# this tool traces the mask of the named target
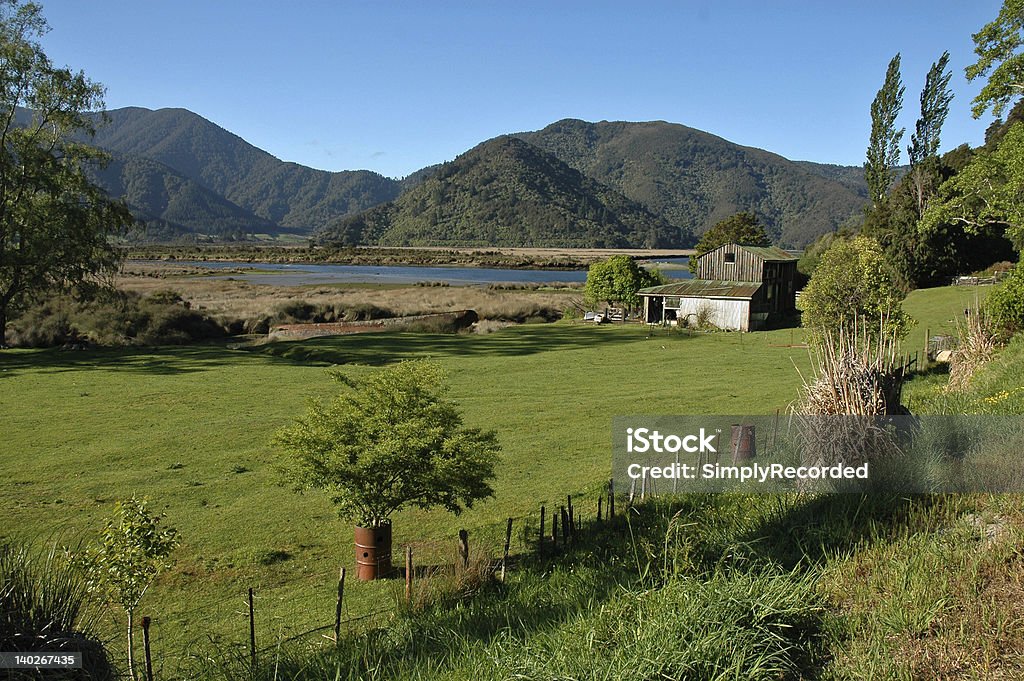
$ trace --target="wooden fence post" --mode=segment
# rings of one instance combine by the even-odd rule
[[[598,522],[602,521],[602,510],[603,494],[600,494],[598,498],[597,509],[597,520]]]
[[[570,532],[570,537],[574,539],[575,531],[576,527],[574,511],[572,503],[572,495],[567,495],[567,501],[568,517]]]
[[[541,504],[540,511],[540,531],[538,549],[542,551],[544,547],[545,531],[545,506]]]
[[[570,538],[571,527],[566,507],[562,506],[560,509],[560,513],[562,526],[563,544],[567,545]]]
[[[615,515],[615,507],[614,484],[614,479],[610,479],[608,489],[608,516],[609,520],[614,519]]]
[[[552,516],[552,532],[551,536],[552,542],[552,548],[555,549],[557,548],[558,538],[558,524],[559,518],[557,513],[553,511]]]
[[[153,672],[150,639],[150,630],[151,618],[145,615],[142,619],[142,624],[144,640],[145,668],[146,677],[147,681],[153,681]]]
[[[513,518],[509,517],[507,521],[501,572],[501,581],[505,582],[507,562],[509,554],[513,524]]]
[[[412,591],[414,570],[413,561],[413,550],[411,545],[406,547],[405,563],[406,567],[406,599],[410,604],[412,601]]]
[[[251,586],[248,590],[249,629],[250,637],[250,659],[252,671],[255,674],[257,666],[257,658],[255,632],[254,605],[254,591]]]
[[[460,555],[464,569],[468,569],[469,561],[468,530],[463,529],[459,529]]]
[[[334,627],[335,641],[336,646],[340,645],[340,639],[341,619],[346,571],[345,567],[340,568],[337,590],[337,595],[335,619]]]

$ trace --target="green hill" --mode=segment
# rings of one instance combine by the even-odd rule
[[[336,222],[320,234],[321,241],[338,244],[528,246],[593,247],[676,247],[690,245],[694,241],[689,231],[670,224],[638,203],[578,172],[553,156],[515,137],[499,137],[484,143],[440,167],[393,202]]]
[[[689,226],[698,235],[720,220],[741,211],[754,211],[764,222],[775,241],[785,246],[803,247],[821,233],[833,230],[860,211],[866,200],[851,185],[851,170],[837,170],[831,179],[823,168],[809,168],[764,150],[737,145],[710,134],[681,125],[663,122],[588,122],[566,118],[539,131],[517,134],[523,139],[555,155],[575,169],[641,203],[674,224]]]
[[[352,214],[395,198],[400,190],[399,182],[367,170],[328,172],[282,161],[196,114],[183,109],[162,109],[154,111],[134,107],[109,111],[107,123],[98,123],[93,143],[126,159],[142,158],[157,162],[261,219],[250,231],[267,231],[266,224],[294,231],[307,233],[342,215]],[[205,214],[206,232],[215,233],[233,229],[230,220],[225,222],[217,212]],[[149,213],[158,213],[150,206],[139,206]],[[201,207],[195,207],[196,219],[200,219]],[[128,177],[121,181],[130,184],[134,178]]]

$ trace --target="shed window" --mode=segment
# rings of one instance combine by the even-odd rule
[[[678,309],[680,306],[680,297],[666,297],[664,303],[664,308],[674,308]]]
[[[724,264],[735,264],[736,258],[736,253],[724,253]]]

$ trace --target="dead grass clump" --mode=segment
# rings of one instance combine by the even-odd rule
[[[998,345],[998,334],[990,316],[976,300],[970,310],[965,323],[957,322],[958,344],[950,359],[950,377],[946,388],[947,392],[962,392],[966,390],[974,374],[993,357]]]

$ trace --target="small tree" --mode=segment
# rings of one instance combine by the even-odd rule
[[[620,303],[632,311],[639,303],[638,291],[643,288],[664,283],[664,279],[659,272],[648,270],[638,265],[634,259],[626,255],[616,255],[602,262],[594,263],[590,265],[584,291],[584,300],[589,307],[604,302],[610,305]]]
[[[866,236],[858,236],[852,239],[836,239],[821,258],[800,298],[803,325],[812,331],[814,337],[819,338],[828,333],[838,333],[842,328],[854,325],[867,325],[872,320],[882,320],[884,327],[876,331],[898,338],[905,336],[910,327],[910,318],[902,309],[901,301],[904,297],[887,265],[883,252],[876,240]],[[869,327],[868,332],[877,333]]]
[[[78,557],[78,561],[85,569],[90,589],[101,592],[121,606],[127,616],[127,657],[129,672],[132,678],[136,678],[134,667],[134,614],[142,598],[159,572],[171,565],[167,559],[177,544],[177,533],[174,528],[160,528],[160,517],[149,513],[146,502],[134,497],[116,504],[113,516],[107,521],[101,536],[101,546],[89,549]]]
[[[728,243],[736,243],[741,245],[762,247],[771,245],[771,241],[764,227],[753,212],[740,212],[718,222],[702,235],[695,247],[695,252],[689,261],[690,273],[697,274],[696,261],[697,257]]]
[[[465,428],[457,406],[443,396],[447,390],[441,368],[427,361],[407,361],[355,379],[336,372],[333,376],[349,388],[330,403],[312,402],[306,415],[277,433],[273,441],[286,450],[285,472],[299,487],[327,491],[341,516],[368,528],[385,524],[393,513],[409,505],[425,509],[438,505],[456,514],[477,501],[494,495],[489,483],[495,476],[494,469],[500,449],[495,432]]]

